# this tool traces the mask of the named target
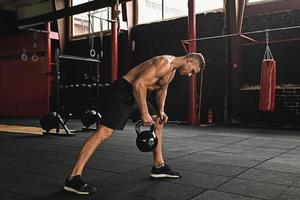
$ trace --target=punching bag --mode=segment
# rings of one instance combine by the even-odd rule
[[[262,62],[261,72],[260,83],[260,90],[259,105],[259,109],[260,111],[269,112],[273,112],[275,108],[275,99],[276,79],[276,62],[273,58],[272,54],[268,45],[268,33],[267,35],[267,44],[264,58]]]
[[[273,59],[264,59],[262,63],[261,73],[260,82],[260,88],[259,109],[261,111],[274,111],[275,106],[275,102],[276,72],[276,61]]]

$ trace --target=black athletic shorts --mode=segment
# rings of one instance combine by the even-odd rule
[[[110,87],[108,93],[105,97],[105,102],[104,106],[101,121],[100,119],[100,124],[104,125],[114,130],[123,130],[129,118],[133,117],[133,115],[137,115],[140,117],[139,111],[132,91],[132,86],[126,79],[122,78],[115,81]],[[157,115],[158,113],[156,109],[151,105],[151,103],[147,101],[147,105],[148,109],[150,115]]]

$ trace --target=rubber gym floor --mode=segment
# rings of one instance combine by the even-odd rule
[[[138,151],[135,145],[135,134],[133,124],[129,123],[123,132],[118,131],[98,149],[88,164],[83,177],[86,181],[95,185],[99,188],[99,192],[92,196],[80,196],[62,191],[64,180],[68,176],[84,140],[93,132],[77,132],[74,137],[42,136],[38,119],[0,119],[0,200],[22,200],[37,199],[46,200],[51,199],[56,200],[65,199],[142,200],[251,200],[259,199],[294,200],[300,200],[300,139],[299,130],[231,127],[224,127],[214,126],[204,127],[170,124],[165,127],[164,134],[164,152],[167,163],[184,174],[182,179],[175,179],[154,180],[149,177],[152,161],[152,153],[143,153]],[[72,120],[67,124],[71,130],[81,130],[80,121]]]

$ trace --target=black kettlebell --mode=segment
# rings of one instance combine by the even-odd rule
[[[93,124],[99,122],[101,118],[101,115],[94,110],[86,110],[83,115],[81,119],[81,123],[85,126],[84,127],[88,128],[89,127]]]
[[[149,152],[153,151],[157,147],[158,141],[155,131],[156,128],[154,124],[152,125],[151,126],[149,130],[147,130],[141,131],[140,128],[143,124],[143,122],[142,121],[138,121],[135,126],[136,134],[137,132],[136,144],[137,148],[142,152]]]
[[[43,130],[46,130],[47,132],[56,127],[57,127],[57,126],[59,122],[57,117],[57,113],[55,112],[51,112],[49,113],[44,115],[40,120],[40,124]]]

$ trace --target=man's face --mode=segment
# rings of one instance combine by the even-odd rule
[[[200,72],[200,68],[197,62],[196,62],[192,59],[188,59],[185,64],[180,67],[179,69],[179,73],[184,76],[189,76],[189,77],[196,73]]]

